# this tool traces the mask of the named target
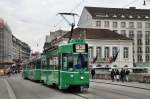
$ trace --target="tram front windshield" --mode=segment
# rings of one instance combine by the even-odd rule
[[[63,54],[63,69],[66,70],[68,69],[71,70],[74,68],[75,69],[82,69],[87,68],[88,62],[88,57],[87,53],[83,54],[85,53],[77,53],[75,54]]]
[[[83,54],[79,53],[80,54],[73,54],[73,62],[74,68],[79,69],[87,68],[88,60],[88,55],[87,54]]]

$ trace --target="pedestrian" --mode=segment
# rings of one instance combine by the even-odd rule
[[[114,81],[114,77],[115,73],[114,69],[112,69],[111,73],[111,77],[112,83]]]
[[[125,79],[128,83],[128,78],[130,71],[127,69],[125,72]]]
[[[118,68],[116,71],[116,81],[119,81],[120,79],[120,74]]]
[[[94,79],[95,75],[95,71],[94,67],[91,71],[92,79]]]
[[[123,83],[124,82],[125,76],[125,70],[122,68],[120,72],[120,79]]]
[[[116,80],[116,68],[114,71],[114,80]]]

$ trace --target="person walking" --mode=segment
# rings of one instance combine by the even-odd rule
[[[125,80],[128,82],[129,79],[128,78],[130,71],[127,69],[125,72]]]
[[[92,79],[94,79],[95,75],[95,71],[94,67],[91,71]]]
[[[120,75],[119,77],[120,74],[118,68],[116,71],[116,81],[119,81],[120,79]]]
[[[125,70],[122,68],[120,72],[120,79],[123,83],[124,82],[125,76]]]
[[[113,83],[114,80],[115,73],[114,69],[112,69],[111,74],[111,79]]]

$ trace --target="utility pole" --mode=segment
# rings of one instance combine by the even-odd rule
[[[150,0],[144,0],[143,2],[143,6],[146,6],[144,5],[150,4]]]
[[[73,30],[75,26],[75,16],[78,16],[78,14],[72,13],[57,13],[62,16],[65,21],[69,24],[70,27],[71,25],[71,29],[69,39],[68,41],[69,43],[72,37]],[[64,16],[72,16],[73,18],[73,23],[72,23]]]

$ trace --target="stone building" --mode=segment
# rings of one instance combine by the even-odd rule
[[[79,27],[86,28],[90,28],[105,29],[109,29],[127,37],[128,37],[133,40],[133,52],[134,66],[139,67],[148,67],[148,66],[150,63],[150,9],[137,9],[134,7],[130,7],[129,9],[121,8],[112,8],[94,7],[84,7],[80,18],[78,24]]]
[[[21,61],[27,59],[29,59],[31,49],[30,49],[29,45],[16,38],[13,34],[12,36],[12,32],[6,22],[2,19],[0,19],[0,68],[7,68],[12,65],[16,60],[16,62]]]
[[[112,68],[119,68],[117,69],[124,68],[128,68],[132,69],[133,67],[133,57],[132,50],[133,52],[132,45],[132,40],[124,36],[118,34],[110,30],[106,29],[102,29],[86,28],[76,28],[73,33],[72,36],[72,38],[82,38],[86,39],[89,47],[88,46],[89,60],[89,66],[90,64],[93,65],[93,66],[93,68],[102,69],[105,71],[107,71]],[[56,43],[58,44],[64,42],[62,43],[67,43],[68,41],[69,35],[70,37],[70,32],[67,33],[61,37],[56,40],[60,43]],[[110,59],[114,57],[117,53],[119,53],[118,54],[115,61],[113,62],[110,61]],[[92,62],[95,58],[96,57],[98,58],[94,64],[94,65],[92,63]],[[55,40],[54,42],[56,42]]]
[[[2,19],[0,19],[0,68],[7,68],[11,63],[12,65],[13,60],[12,62],[12,52],[11,54],[12,48],[12,33],[9,27],[6,22]]]

